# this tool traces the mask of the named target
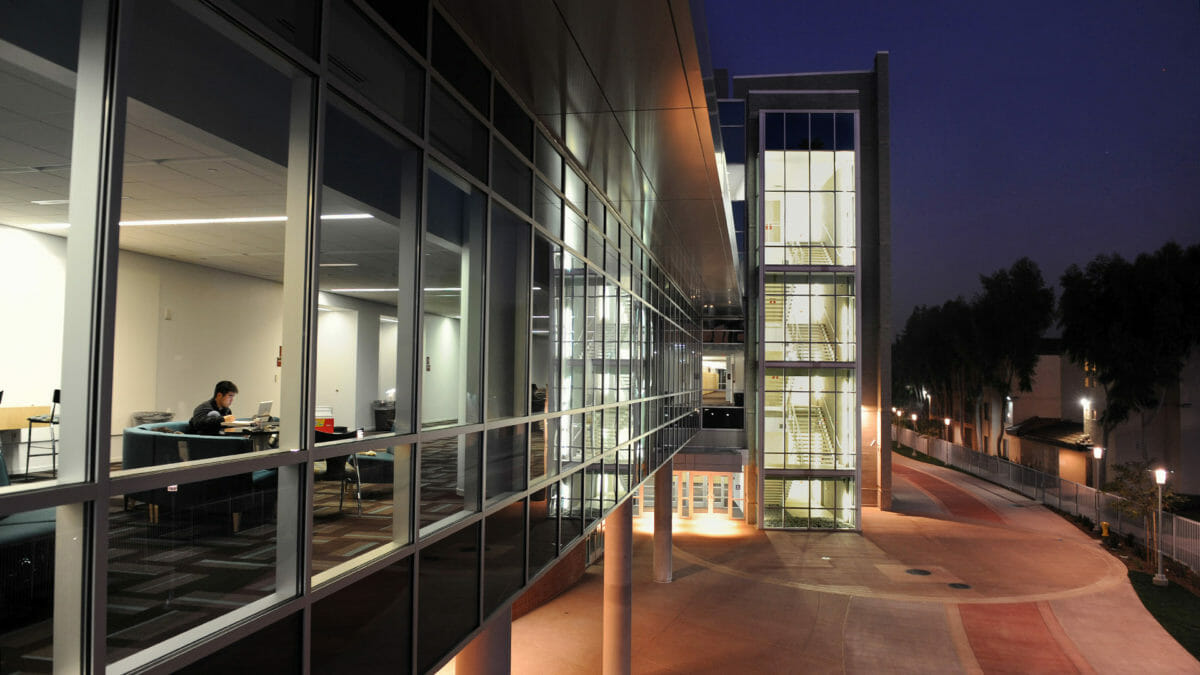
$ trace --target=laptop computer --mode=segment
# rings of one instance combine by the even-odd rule
[[[271,410],[273,405],[273,401],[263,401],[259,403],[258,409],[253,419],[257,423],[264,423],[269,422]]]

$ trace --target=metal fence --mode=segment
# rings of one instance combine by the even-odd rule
[[[892,426],[892,440],[952,466],[1002,486],[1064,512],[1089,518],[1094,522],[1109,521],[1111,533],[1130,535],[1144,546],[1147,541],[1145,526],[1141,519],[1125,516],[1115,508],[1119,497],[1018,464],[996,456],[987,455],[944,440],[918,434],[910,429]],[[1177,561],[1194,571],[1200,571],[1200,523],[1169,513],[1162,513],[1162,554]]]

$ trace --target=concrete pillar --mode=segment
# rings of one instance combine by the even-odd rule
[[[672,518],[671,501],[673,462],[669,460],[655,472],[654,488],[655,496],[654,519],[654,581],[660,583],[670,583],[673,578],[672,543]]]
[[[627,500],[611,512],[605,522],[603,588],[604,592],[602,646],[602,672],[606,675],[628,675],[631,671],[632,575],[632,500]]]
[[[511,636],[512,630],[511,605],[492,617],[484,626],[482,631],[469,643],[460,652],[454,659],[456,675],[508,675],[511,670]]]

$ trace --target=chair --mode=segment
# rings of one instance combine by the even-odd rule
[[[61,389],[54,389],[51,409],[49,415],[39,415],[27,417],[28,426],[27,433],[25,472],[25,481],[30,480],[29,463],[30,458],[34,456],[50,456],[52,460],[51,474],[56,476],[57,466],[57,438],[55,432],[55,426],[59,424],[58,410],[60,402]],[[33,434],[33,428],[34,424],[43,424],[48,426],[50,437],[49,441],[50,453],[33,453],[32,448],[35,444],[32,440]],[[46,441],[38,441],[36,445],[40,447],[46,447]]]
[[[330,481],[337,481],[339,485],[339,514],[342,510],[345,491],[352,479],[356,486],[356,497],[359,515],[361,512],[361,483],[357,469],[357,464],[352,458],[351,454],[326,458],[326,471],[313,477],[315,482]],[[315,443],[321,443],[346,439],[357,438],[362,429],[332,433],[320,431],[315,431]],[[352,477],[347,471],[348,460],[355,468]]]

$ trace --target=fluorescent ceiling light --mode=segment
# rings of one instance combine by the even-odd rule
[[[174,219],[157,219],[120,221],[119,225],[124,227],[223,224],[252,224],[286,222],[287,216],[263,216],[253,217],[206,218]],[[361,213],[351,213],[347,214],[329,214],[320,216],[322,220],[361,220],[375,218],[371,214]],[[41,229],[62,229],[70,224],[52,223],[50,224],[37,224],[26,226]]]
[[[398,323],[398,319],[390,317],[380,317],[380,321],[386,323]]]
[[[65,199],[50,199],[46,200],[32,200],[31,203],[38,205],[61,205],[69,203],[69,200]]]
[[[430,288],[423,288],[423,292],[461,292],[461,287],[432,287]]]
[[[374,217],[370,214],[364,213],[349,213],[347,214],[327,214],[321,215],[321,220],[355,220],[370,219]]]
[[[360,266],[356,263],[322,263],[318,266],[323,267],[355,267]]]

